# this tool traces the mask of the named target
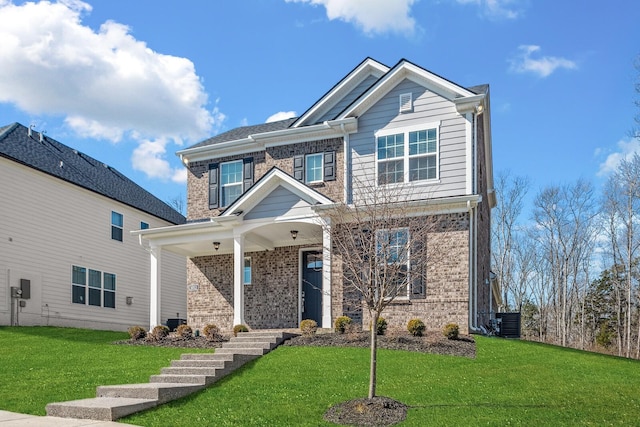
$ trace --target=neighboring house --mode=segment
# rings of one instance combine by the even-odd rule
[[[130,230],[180,225],[186,221],[183,216],[111,167],[29,128],[15,123],[0,128],[0,248],[0,324],[73,326],[98,329],[125,330],[132,325],[149,326],[150,256]],[[169,253],[161,270],[163,302],[157,316],[164,324],[168,318],[186,317],[185,257]],[[17,290],[24,291],[18,299]]]
[[[360,185],[368,185],[383,191],[398,182],[411,190],[406,196],[419,209],[414,216],[455,216],[449,222],[455,243],[439,250],[446,252],[446,265],[433,267],[420,291],[408,291],[382,313],[391,326],[404,327],[410,318],[420,317],[430,329],[441,329],[447,322],[459,323],[462,333],[475,330],[489,322],[497,298],[491,285],[490,258],[490,212],[495,203],[492,172],[489,89],[487,85],[465,88],[404,60],[390,68],[368,57],[298,118],[234,129],[177,152],[188,169],[188,224],[136,232],[152,250],[153,265],[161,265],[159,254],[171,252],[187,256],[187,281],[188,323],[198,329],[211,322],[227,330],[240,323],[256,328],[296,328],[302,318],[313,318],[323,328],[331,328],[336,317],[347,314],[367,327],[359,297],[344,289],[342,266],[332,255],[331,226],[323,214],[335,203],[359,204]],[[151,287],[164,285],[159,279]]]

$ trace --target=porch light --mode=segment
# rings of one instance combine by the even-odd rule
[[[296,230],[292,230],[290,231],[292,239],[295,240],[297,237],[298,231]]]
[[[220,246],[220,242],[213,242],[214,249],[217,251],[218,250]]]

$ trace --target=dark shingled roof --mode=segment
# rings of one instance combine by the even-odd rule
[[[240,140],[246,138],[250,135],[281,130],[288,128],[294,123],[297,118],[291,118],[284,120],[273,122],[249,126],[239,127],[207,139],[188,148],[190,149],[203,146],[207,146],[229,141]]]
[[[185,217],[116,170],[47,136],[40,143],[40,134],[35,132],[29,137],[27,128],[19,123],[15,123],[7,126],[0,127],[0,156],[19,163],[127,205],[174,224],[185,224]]]

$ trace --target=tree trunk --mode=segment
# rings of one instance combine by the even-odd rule
[[[371,399],[376,396],[376,386],[377,378],[376,380],[377,362],[377,324],[379,316],[378,312],[374,312],[374,315],[372,316],[370,328],[370,377],[368,398]]]

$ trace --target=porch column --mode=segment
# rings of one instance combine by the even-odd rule
[[[322,266],[322,317],[322,328],[332,328],[332,323],[331,308],[332,304],[331,273],[331,224],[329,219],[326,219],[322,227],[323,233],[323,244],[322,257],[323,261]]]
[[[161,263],[161,247],[151,246],[149,251],[150,255],[150,287],[149,318],[150,330],[161,324]]]
[[[234,282],[233,305],[234,308],[233,313],[233,325],[244,324],[244,298],[243,279],[244,257],[244,237],[243,233],[238,235],[234,235],[234,257],[233,266]]]

